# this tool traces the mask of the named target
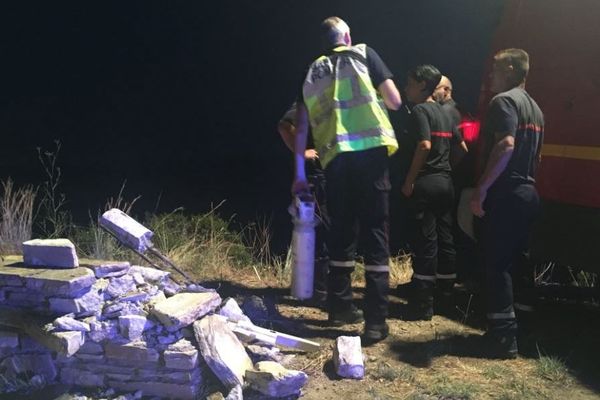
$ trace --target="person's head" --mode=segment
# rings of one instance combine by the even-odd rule
[[[529,57],[528,53],[521,49],[511,48],[499,51],[495,54],[491,75],[491,85],[490,89],[495,93],[499,93],[521,85],[524,85],[529,71]]]
[[[411,103],[421,103],[427,100],[431,96],[438,85],[442,76],[439,70],[435,67],[431,65],[420,65],[408,72],[407,85],[405,89],[407,98]]]
[[[453,89],[452,84],[448,77],[443,74],[439,83],[435,89],[432,96],[435,100],[441,103],[444,103],[452,99],[452,91]]]
[[[321,36],[324,48],[330,47],[336,45],[342,45],[351,46],[350,28],[340,17],[333,16],[324,20],[321,24]]]

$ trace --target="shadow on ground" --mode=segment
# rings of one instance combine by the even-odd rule
[[[518,316],[520,326],[519,345],[520,356],[526,358],[551,357],[561,360],[568,368],[571,375],[581,383],[600,394],[600,364],[597,359],[600,354],[600,307],[582,304],[563,304],[555,302],[547,302],[538,306],[536,312]],[[258,323],[271,328],[306,338],[318,338],[333,339],[341,335],[358,335],[362,327],[358,325],[336,328],[329,327],[326,320],[298,314],[291,318],[283,317],[276,308],[280,305],[307,307],[307,303],[298,301],[290,297],[288,289],[278,288],[251,288],[229,282],[220,282],[219,293],[224,297],[235,297],[238,301],[253,295],[262,298],[268,310],[266,318]],[[400,341],[393,336],[386,340],[392,354],[396,354],[399,360],[418,368],[425,368],[431,366],[434,359],[446,355],[476,358],[485,358],[481,346],[480,336],[459,334],[456,330],[447,332],[441,332],[434,337],[417,334],[406,341]],[[459,293],[453,308],[443,316],[463,325],[477,329],[485,329],[485,318],[481,300],[465,293]],[[390,312],[390,320],[404,320],[406,315],[406,303],[391,295]],[[206,286],[216,287],[217,283],[213,282]],[[357,294],[362,295],[362,289],[356,289]],[[328,369],[326,364],[324,372],[329,376]]]

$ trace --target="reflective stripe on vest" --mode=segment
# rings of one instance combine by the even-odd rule
[[[358,59],[343,53],[351,51],[366,58],[366,45],[362,44],[351,47],[341,46],[334,49],[333,53],[340,53],[337,58],[332,55],[319,57],[310,67],[303,85],[303,94],[309,117],[313,137],[319,156],[321,164],[324,168],[338,153],[365,150],[376,147],[387,146],[389,156],[396,151],[398,146],[384,103],[373,86],[367,66]]]

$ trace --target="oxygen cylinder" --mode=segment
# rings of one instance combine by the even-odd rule
[[[294,226],[292,238],[292,266],[291,289],[291,295],[296,298],[302,300],[311,298],[313,294],[314,266],[315,242],[315,227],[316,223],[314,198],[310,195],[297,195],[292,205],[289,210],[292,215],[292,219]]]

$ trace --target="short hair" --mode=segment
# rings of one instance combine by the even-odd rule
[[[350,32],[350,29],[346,22],[340,18],[335,16],[333,16],[324,20],[321,24],[321,34],[323,42],[328,45],[333,45],[338,43],[342,41],[343,35]]]
[[[494,57],[495,61],[505,62],[512,66],[513,68],[515,78],[518,84],[522,83],[526,80],[529,70],[529,56],[527,52],[521,49],[515,48],[510,48],[498,51]]]
[[[442,75],[441,73],[435,66],[426,64],[427,65],[420,65],[409,71],[408,76],[415,80],[417,82],[427,82],[424,90],[429,95],[433,94],[434,91],[440,82]]]

